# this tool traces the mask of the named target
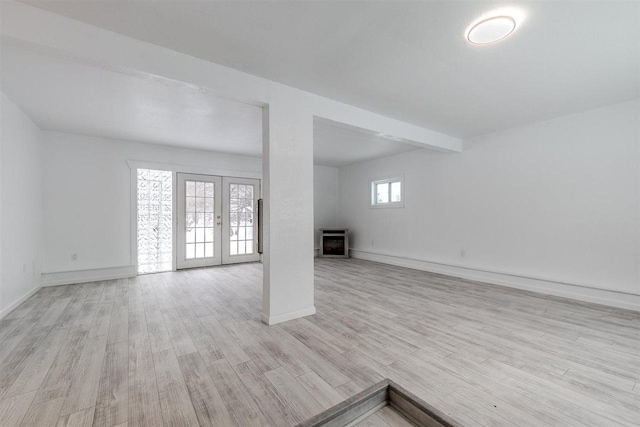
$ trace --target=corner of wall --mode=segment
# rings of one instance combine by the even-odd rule
[[[2,121],[0,125],[0,308],[0,318],[4,317],[42,287],[42,273],[44,229],[43,192],[43,133],[36,123],[2,92],[0,92],[1,113]]]

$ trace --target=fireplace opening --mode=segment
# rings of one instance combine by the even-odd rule
[[[329,237],[327,236],[323,238],[323,254],[328,255],[344,255],[344,236],[340,237]]]
[[[321,229],[322,237],[320,252],[319,256],[324,257],[333,257],[348,258],[348,229]]]

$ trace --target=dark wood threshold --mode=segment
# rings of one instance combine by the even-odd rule
[[[441,427],[458,427],[462,425],[452,420],[446,415],[389,379],[386,379],[298,425],[297,427],[343,427],[355,424],[383,407],[388,405],[408,421],[416,426]]]

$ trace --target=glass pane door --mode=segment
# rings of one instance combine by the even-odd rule
[[[178,252],[177,269],[184,268],[218,265],[221,263],[221,240],[220,236],[222,219],[221,204],[222,200],[221,183],[221,178],[212,176],[179,173],[177,181],[178,207]]]
[[[240,178],[233,178],[223,177],[223,184],[224,199],[223,208],[223,264],[256,261],[260,260],[257,251],[257,201],[259,197],[260,187],[259,180]]]

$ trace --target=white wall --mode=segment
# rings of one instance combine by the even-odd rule
[[[640,110],[638,100],[477,137],[464,142],[465,151],[456,155],[423,150],[341,168],[339,173],[341,222],[352,229],[352,245],[355,255],[474,278],[488,277],[490,272],[507,273],[486,280],[531,289],[541,285],[544,292],[567,295],[578,294],[583,290],[565,284],[640,295]],[[398,209],[369,209],[369,178],[397,172],[405,173],[405,207]],[[611,295],[594,296],[591,292],[591,301],[605,302]],[[545,279],[540,282],[523,284],[527,278]]]
[[[107,139],[48,131],[44,131],[44,148],[47,161],[44,167],[44,203],[45,207],[44,272],[51,273],[127,267],[131,263],[130,242],[130,170],[126,160],[131,160],[260,173],[261,159],[225,155],[216,153]],[[314,166],[314,229],[338,226],[338,168]],[[71,260],[71,254],[77,254],[77,260]]]
[[[44,273],[129,267],[131,263],[131,192],[130,169],[126,161],[131,160],[224,170],[261,173],[261,159],[124,141],[46,131],[44,149],[46,161],[44,168],[44,204],[45,212]],[[77,254],[77,260],[71,260],[71,254]]]
[[[314,168],[314,249],[318,250],[321,245],[319,228],[325,228],[340,227],[338,216],[338,168],[316,165]]]
[[[0,249],[0,318],[41,287],[42,246],[43,234],[42,175],[42,134],[39,128],[10,100],[0,92],[1,113],[0,124],[1,137],[0,146]]]

